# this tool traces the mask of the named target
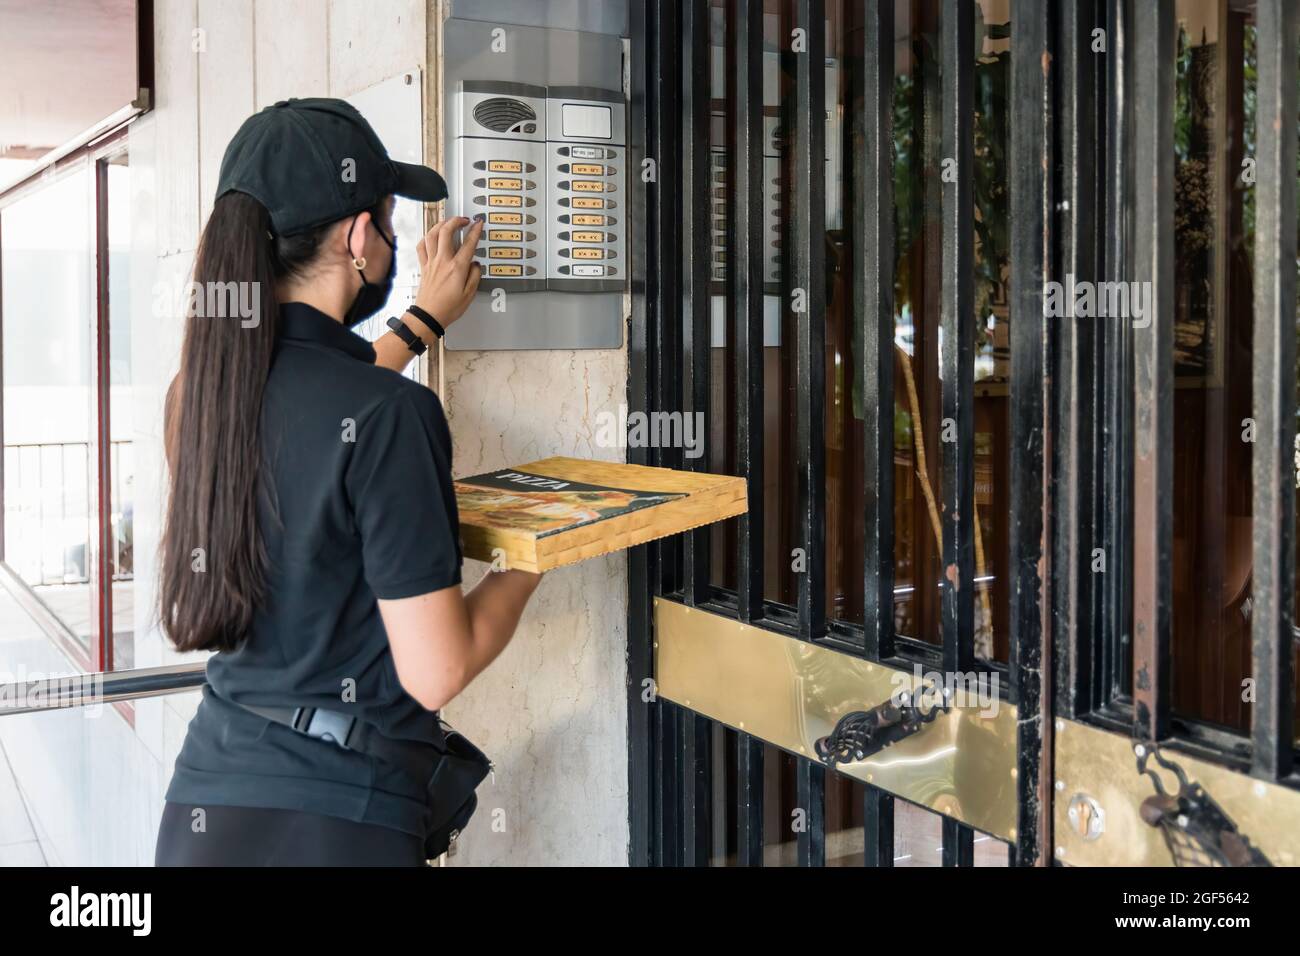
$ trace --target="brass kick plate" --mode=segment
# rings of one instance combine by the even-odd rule
[[[877,706],[902,687],[916,688],[917,674],[867,661],[678,603],[655,598],[656,682],[658,696],[815,761],[814,741],[830,733],[841,716]],[[992,700],[972,685],[955,687],[954,708],[920,731],[859,762],[839,765],[838,771],[1007,841],[1014,840],[1017,814],[1015,767],[1016,709],[992,693]]]

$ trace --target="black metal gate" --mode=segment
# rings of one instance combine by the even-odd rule
[[[667,865],[931,862],[948,866],[1136,861],[1105,841],[1105,815],[1138,813],[1176,857],[1169,821],[1188,810],[1212,856],[1227,831],[1268,845],[1272,832],[1245,833],[1256,812],[1227,798],[1210,810],[1174,790],[1161,811],[1140,764],[1154,755],[1223,794],[1247,777],[1295,809],[1295,496],[1296,12],[1289,0],[890,0],[638,0],[632,4],[632,138],[644,184],[634,195],[630,411],[701,414],[707,453],[694,459],[681,448],[629,448],[637,463],[738,473],[749,481],[748,516],[631,552],[628,672],[631,862]],[[836,652],[816,666],[934,672],[988,682],[1015,715],[1008,767],[987,760],[963,779],[1007,771],[980,791],[1007,802],[1013,825],[987,827],[961,792],[947,802],[830,769],[796,739],[768,740],[660,691],[656,622],[684,607],[708,614],[709,628],[744,627]],[[1093,790],[1123,774],[1134,805],[1100,807]],[[1238,708],[1229,691],[1244,653],[1254,694]],[[1220,522],[1203,516],[1216,494],[1234,500]],[[1118,764],[1099,758],[1117,741]]]

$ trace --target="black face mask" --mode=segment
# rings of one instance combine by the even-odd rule
[[[356,297],[344,318],[345,327],[351,328],[372,316],[382,309],[390,296],[395,280],[397,263],[396,254],[396,238],[390,241],[376,223],[375,230],[392,252],[388,273],[380,283],[372,283],[368,281],[362,268],[356,268],[363,284]],[[349,246],[352,229],[355,225],[355,219],[349,229],[348,240]]]

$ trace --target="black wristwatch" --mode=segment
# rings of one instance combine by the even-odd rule
[[[422,355],[428,348],[421,338],[405,323],[399,318],[395,316],[387,320],[387,325],[398,335],[415,355]]]

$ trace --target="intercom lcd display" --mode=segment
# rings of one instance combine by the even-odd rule
[[[565,138],[588,139],[610,139],[612,135],[612,110],[608,107],[564,104],[561,111],[562,119],[562,133]]]

